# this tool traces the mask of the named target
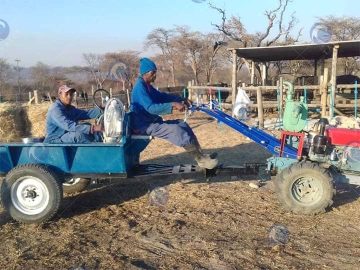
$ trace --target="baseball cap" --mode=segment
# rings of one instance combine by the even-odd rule
[[[58,94],[63,93],[65,93],[71,90],[77,91],[76,90],[76,89],[68,87],[67,85],[64,85],[60,86],[58,90]]]

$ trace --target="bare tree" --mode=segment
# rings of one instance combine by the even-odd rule
[[[87,64],[88,71],[89,71],[92,78],[95,82],[98,88],[102,88],[103,86],[104,81],[106,80],[109,75],[109,71],[108,67],[106,67],[103,55],[93,54],[94,53],[90,53],[86,54],[82,54],[84,59]]]
[[[39,90],[42,91],[49,91],[51,86],[51,70],[49,66],[41,62],[38,62],[35,66],[31,68],[31,75],[34,82],[34,87]]]
[[[5,86],[8,82],[11,76],[12,72],[11,67],[4,58],[0,58],[0,100],[5,91]]]
[[[356,40],[360,39],[360,18],[356,17],[342,17],[329,16],[318,19],[318,22],[328,28],[331,32],[333,41],[337,41]],[[353,74],[360,69],[360,62],[359,64],[360,57],[350,57],[344,58],[339,59],[339,64],[344,66],[344,74]]]
[[[246,29],[240,18],[232,16],[230,19],[227,19],[226,10],[217,7],[210,3],[210,7],[215,10],[218,11],[221,16],[221,24],[213,24],[217,30],[221,32],[231,40],[237,41],[244,47],[252,47],[269,46],[281,43],[284,44],[294,43],[298,41],[301,35],[301,29],[297,35],[292,37],[291,33],[298,20],[295,18],[294,13],[290,15],[290,19],[285,26],[284,15],[291,0],[279,0],[278,6],[271,10],[266,10],[264,14],[266,17],[268,22],[265,30],[253,34],[247,33]]]
[[[184,64],[190,67],[193,73],[194,79],[196,84],[199,84],[199,76],[202,71],[202,67],[201,62],[202,59],[201,54],[204,48],[203,35],[199,32],[192,32],[186,27],[177,27],[176,29],[177,35],[174,40],[174,43],[177,49],[181,54],[182,59]]]
[[[225,38],[223,34],[215,33],[210,33],[203,36],[203,40],[202,41],[204,44],[201,56],[206,79],[206,83],[212,83],[212,78],[216,70],[220,67],[225,63],[222,59],[221,55],[218,54],[220,50],[227,52],[224,50]]]
[[[161,50],[162,57],[163,63],[167,66],[170,71],[172,83],[172,87],[176,85],[175,64],[175,60],[177,52],[173,43],[173,38],[176,30],[172,29],[156,28],[148,34],[145,44],[145,48],[155,47]]]
[[[221,16],[221,24],[213,24],[217,30],[225,35],[229,39],[237,42],[239,47],[265,47],[275,45],[285,45],[297,43],[301,35],[302,29],[296,34],[292,33],[297,22],[297,20],[294,13],[291,14],[287,24],[285,21],[285,13],[291,0],[278,0],[278,5],[273,9],[264,11],[264,14],[267,19],[267,25],[263,31],[252,33],[248,33],[243,23],[239,17],[231,16],[229,20],[227,17],[226,11],[210,3],[209,7],[219,12]],[[250,65],[246,59],[242,59],[242,63],[246,65],[249,69]],[[256,64],[255,66],[261,78],[260,66]],[[264,63],[267,71],[270,67],[270,63]]]

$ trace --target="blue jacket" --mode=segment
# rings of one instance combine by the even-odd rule
[[[151,123],[160,122],[164,121],[159,115],[169,114],[172,113],[172,102],[179,102],[184,101],[182,97],[173,95],[166,93],[161,92],[154,88],[151,84],[147,84],[140,76],[136,82],[133,89],[132,94],[130,111],[132,112],[132,128],[134,131],[143,133]]]
[[[44,141],[45,142],[51,143],[51,141],[61,138],[65,133],[70,132],[78,132],[86,134],[89,134],[91,126],[78,124],[78,121],[83,120],[92,119],[98,117],[102,112],[97,108],[92,109],[87,111],[78,109],[73,106],[65,106],[61,101],[57,99],[51,107],[49,108],[46,119],[46,137]]]

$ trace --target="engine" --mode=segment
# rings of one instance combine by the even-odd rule
[[[360,173],[360,129],[353,129],[337,128],[329,126],[327,119],[320,119],[314,129],[307,134],[304,144],[304,154],[307,155],[310,160],[318,162],[327,163],[334,166],[343,171],[350,171]]]

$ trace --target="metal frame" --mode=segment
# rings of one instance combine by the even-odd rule
[[[217,106],[217,102],[211,100],[210,105],[199,104],[198,106],[194,106],[190,108],[193,111],[197,110],[205,113],[211,116],[219,121],[224,123],[237,131],[243,135],[251,139],[251,140],[265,148],[271,153],[276,156],[280,156],[281,141],[275,137],[271,135],[256,127],[251,127],[239,120],[234,118],[218,109]],[[284,145],[282,153],[284,157],[292,159],[298,159],[298,149],[295,148],[288,145]]]

